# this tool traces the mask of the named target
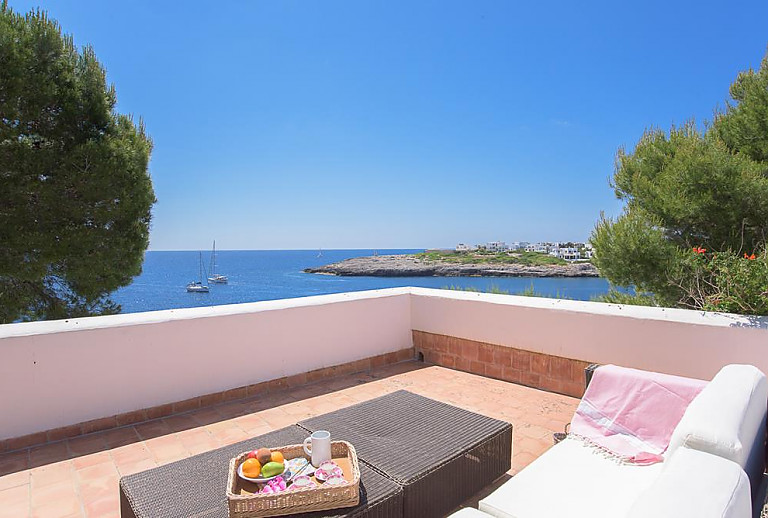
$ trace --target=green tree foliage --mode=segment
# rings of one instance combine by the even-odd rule
[[[745,154],[753,160],[764,163],[768,162],[768,87],[768,53],[762,60],[760,69],[756,72],[751,69],[745,72],[740,73],[730,88],[730,95],[733,101],[727,104],[725,112],[716,116],[713,130],[731,151]]]
[[[661,305],[740,312],[748,314],[768,314],[768,278],[766,274],[766,239],[768,235],[768,57],[767,53],[758,72],[750,70],[739,75],[730,90],[732,100],[705,131],[700,131],[692,121],[667,133],[656,129],[646,131],[632,152],[618,151],[612,185],[618,198],[625,202],[624,212],[615,220],[603,217],[598,222],[591,238],[595,251],[594,262],[604,276],[616,285],[635,288],[642,296],[644,305],[652,300]]]
[[[151,207],[155,201],[148,165],[152,145],[141,124],[134,124],[131,118],[115,113],[115,89],[107,84],[105,72],[90,46],[77,51],[70,36],[62,35],[60,26],[40,10],[24,15],[16,14],[3,1],[0,7],[0,322],[31,319],[49,319],[116,312],[120,308],[108,299],[110,293],[139,274],[148,241]]]

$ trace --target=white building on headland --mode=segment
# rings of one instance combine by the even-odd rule
[[[571,261],[591,258],[593,254],[592,245],[588,243],[567,241],[569,242],[541,242],[533,243],[516,241],[509,244],[502,241],[495,241],[476,245],[468,245],[464,243],[460,243],[454,248],[458,252],[467,252],[479,250],[495,253],[523,251],[545,254]]]
[[[528,244],[525,248],[526,252],[532,252],[548,254],[552,249],[552,248],[557,246],[557,244],[550,243],[546,242],[536,243]]]
[[[499,241],[495,241],[493,242],[489,242],[484,246],[487,251],[498,253],[507,251],[509,248],[507,244],[503,242]]]
[[[549,255],[563,259],[567,261],[573,261],[581,259],[581,253],[579,248],[571,247],[564,247],[562,248],[558,247],[552,249],[549,253]]]

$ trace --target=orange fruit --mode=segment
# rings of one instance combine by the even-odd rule
[[[257,459],[253,458],[249,458],[244,461],[242,465],[242,471],[244,476],[251,478],[259,478],[261,471],[261,463]]]
[[[282,453],[278,451],[273,451],[271,454],[271,461],[274,462],[280,463],[284,463],[284,457]]]

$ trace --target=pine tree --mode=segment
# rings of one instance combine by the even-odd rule
[[[0,322],[33,319],[50,319],[117,312],[120,308],[109,299],[109,294],[139,274],[148,242],[151,208],[155,199],[148,166],[152,145],[142,124],[115,112],[116,97],[114,87],[107,84],[105,71],[90,46],[77,50],[71,36],[63,35],[60,26],[40,10],[18,15],[3,1],[0,5]]]
[[[615,285],[634,288],[641,293],[652,293],[654,302],[664,305],[768,315],[768,287],[766,245],[768,234],[768,57],[767,53],[758,72],[750,70],[739,75],[730,90],[732,101],[703,132],[692,122],[666,132],[654,129],[646,131],[631,154],[619,149],[612,183],[617,197],[626,203],[623,213],[616,219],[601,218],[591,236],[595,252],[594,262],[604,276]],[[614,294],[607,299],[628,299]],[[640,302],[646,303],[651,299],[641,297]]]

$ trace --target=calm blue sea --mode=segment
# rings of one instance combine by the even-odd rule
[[[185,287],[188,282],[199,279],[199,254],[194,251],[152,251],[146,253],[142,274],[134,279],[133,283],[117,291],[113,299],[122,306],[123,312],[132,312],[238,303],[394,287],[411,286],[438,288],[450,286],[473,287],[485,291],[494,286],[512,293],[519,292],[533,285],[536,291],[551,296],[562,296],[579,300],[587,300],[608,290],[608,282],[601,278],[489,278],[467,277],[411,277],[391,278],[369,277],[340,277],[302,273],[303,268],[321,265],[354,257],[372,255],[374,250],[323,250],[320,258],[317,250],[273,251],[217,251],[218,272],[229,275],[229,283],[225,285],[210,285],[210,293],[187,293]],[[378,250],[379,254],[415,253],[424,250]],[[206,270],[209,266],[210,251],[203,251],[203,260]]]

